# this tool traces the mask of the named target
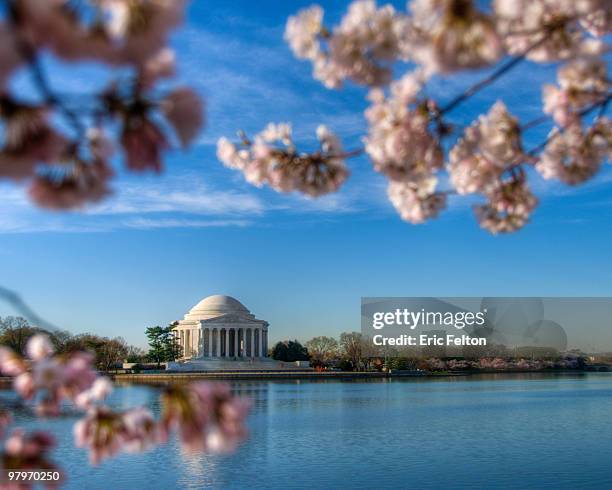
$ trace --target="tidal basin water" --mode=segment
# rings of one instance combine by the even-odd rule
[[[24,414],[18,415],[18,423],[31,427],[43,425],[52,429],[60,441],[53,457],[70,475],[66,488],[88,489],[313,488],[612,488],[612,374],[601,373],[572,376],[531,375],[462,377],[454,378],[363,381],[270,381],[233,383],[236,392],[252,398],[255,404],[248,423],[252,435],[236,454],[229,456],[184,456],[174,442],[146,454],[121,457],[91,468],[84,451],[71,447],[73,418],[39,422]],[[127,386],[117,389],[110,400],[113,407],[122,408],[143,404],[159,412],[156,387]]]

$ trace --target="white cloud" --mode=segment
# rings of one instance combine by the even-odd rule
[[[172,228],[199,228],[222,227],[245,227],[252,223],[247,220],[202,220],[192,219],[170,218],[147,218],[138,217],[122,220],[123,227],[146,230],[147,229]]]

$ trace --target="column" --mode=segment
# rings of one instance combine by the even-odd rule
[[[262,328],[258,328],[258,353],[260,358],[263,357],[263,330]]]
[[[263,332],[263,350],[262,348],[263,357],[267,357],[268,355],[267,351],[268,343],[267,332],[265,329]]]
[[[208,336],[209,340],[209,345],[208,347],[209,357],[213,357],[213,329],[211,328],[210,327]]]
[[[225,328],[225,340],[224,338],[225,346],[225,357],[229,357],[229,329]]]
[[[250,351],[251,357],[254,358],[255,356],[255,329],[253,328],[250,329],[251,334],[250,341]]]
[[[239,357],[238,353],[239,345],[239,329],[233,329],[234,333],[234,357]]]

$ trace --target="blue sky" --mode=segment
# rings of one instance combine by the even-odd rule
[[[575,189],[533,178],[533,188],[542,202],[529,226],[515,235],[494,237],[479,229],[469,207],[474,200],[453,200],[443,217],[419,227],[401,221],[386,198],[384,179],[373,172],[366,158],[351,160],[352,177],[340,193],[316,201],[246,185],[240,174],[222,167],[215,158],[215,140],[242,128],[252,135],[270,121],[292,121],[297,140],[309,148],[317,125],[323,122],[338,132],[347,148],[356,147],[365,129],[362,112],[366,106],[364,89],[349,85],[342,91],[329,91],[310,77],[311,65],[294,59],[282,39],[285,18],[310,2],[194,2],[190,6],[187,23],[172,39],[178,53],[181,78],[196,88],[207,100],[209,124],[191,151],[167,154],[167,171],[161,176],[120,175],[113,198],[78,213],[57,214],[33,209],[20,188],[0,183],[0,283],[19,292],[44,318],[76,333],[88,331],[111,336],[121,335],[134,344],[144,345],[144,327],[178,319],[203,296],[218,293],[234,295],[271,325],[271,340],[329,335],[359,328],[360,296],[569,295],[612,295],[611,165],[607,165],[595,181]],[[553,82],[556,67],[526,64],[452,113],[451,120],[464,126],[500,98],[525,122],[541,113],[540,88],[542,81]],[[68,76],[66,68],[50,63],[54,84],[64,92],[86,93],[105,81],[106,71],[92,65]],[[479,76],[465,76],[434,80],[428,91],[442,101],[450,99]],[[348,2],[322,2],[332,23],[337,21]],[[548,130],[544,127],[527,134],[528,146],[539,143]],[[28,80],[21,75],[14,82],[22,90],[27,90]],[[15,313],[8,305],[0,304],[0,315]]]

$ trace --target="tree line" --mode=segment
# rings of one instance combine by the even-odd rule
[[[65,330],[49,331],[30,324],[27,319],[17,316],[0,317],[0,344],[10,348],[19,354],[24,355],[27,341],[36,334],[44,334],[48,336],[57,354],[68,354],[80,351],[90,351],[94,356],[95,367],[103,372],[114,369],[124,361],[131,362],[141,362],[147,359],[147,353],[141,348],[128,344],[125,339],[119,336],[111,338],[90,333],[73,334]]]
[[[309,360],[314,368],[335,368],[347,371],[380,371],[384,369],[401,370],[422,370],[435,371],[481,369],[531,369],[560,368],[579,369],[585,366],[586,355],[578,350],[562,354],[553,348],[531,347],[510,348],[495,344],[485,347],[470,346],[459,349],[447,348],[426,348],[416,357],[413,352],[404,351],[400,348],[387,347],[383,352],[375,347],[360,332],[343,332],[338,339],[327,336],[316,336],[303,344],[296,340],[278,341],[271,350],[271,357],[276,360],[289,362]]]

